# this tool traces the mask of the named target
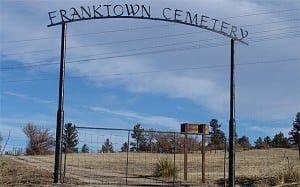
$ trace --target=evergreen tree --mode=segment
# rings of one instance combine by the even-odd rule
[[[296,118],[292,125],[293,125],[293,129],[289,132],[289,135],[292,136],[288,138],[289,142],[294,145],[297,145],[299,143],[300,133],[299,135],[300,131],[300,112],[298,112],[296,116]]]
[[[123,152],[127,152],[129,149],[128,143],[126,142],[124,142],[121,148],[122,153]]]
[[[136,142],[131,142],[132,150],[140,151],[144,151],[143,147],[141,147],[143,149],[140,149],[141,144],[142,146],[145,142],[144,130],[141,126],[141,124],[137,124],[134,126],[133,133],[131,135],[132,138],[136,140]]]
[[[71,123],[67,123],[64,128],[63,135],[63,144],[64,146],[63,151],[68,151],[66,152],[71,153],[78,152],[78,148],[75,147],[79,144],[78,132],[74,125]]]
[[[293,123],[293,128],[289,133],[289,135],[292,136],[288,138],[289,142],[293,145],[298,145],[299,155],[299,160],[300,158],[300,113],[299,111],[296,115],[296,118],[294,122]]]
[[[89,153],[89,148],[87,144],[84,144],[81,149],[81,153]]]
[[[264,142],[268,148],[271,147],[271,143],[272,141],[270,137],[268,136],[267,136],[264,138]]]
[[[101,152],[106,153],[113,153],[114,152],[113,147],[113,145],[111,141],[107,138],[103,145],[102,146]]]
[[[224,145],[225,136],[224,132],[220,129],[221,125],[219,123],[218,125],[218,120],[216,119],[212,119],[210,122],[211,131],[210,134],[212,135],[211,138],[211,146],[212,144],[215,148],[216,149],[223,149]]]
[[[275,138],[273,138],[271,143],[272,147],[279,148],[285,148],[289,147],[288,139],[285,136],[284,138],[284,134],[281,132],[280,132],[273,137]]]
[[[250,141],[249,143],[249,138],[245,136],[241,136],[243,137],[237,139],[237,143],[241,146],[241,148],[245,149],[249,149],[251,146]]]
[[[254,142],[255,144],[255,148],[258,149],[264,149],[266,146],[265,142],[263,141],[261,137],[260,137]]]

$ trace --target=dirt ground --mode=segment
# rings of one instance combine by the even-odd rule
[[[53,176],[52,172],[42,169],[17,161],[12,157],[6,156],[0,156],[0,186],[55,186],[53,183]],[[58,186],[69,186],[82,185],[87,184],[77,179],[68,177],[65,180],[66,183],[63,185],[55,185]]]

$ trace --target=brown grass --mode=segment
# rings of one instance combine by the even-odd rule
[[[287,162],[293,164],[293,168],[298,175],[300,172],[300,164],[297,150],[289,149],[269,149],[267,150],[253,150],[236,152],[236,175],[237,183],[246,185],[265,186],[270,185],[270,181],[274,181],[276,176],[276,172],[287,166]],[[67,176],[75,176],[80,179],[92,183],[98,182],[102,184],[110,183],[114,182],[120,184],[124,184],[125,180],[127,153],[94,153],[90,154],[67,154]],[[146,178],[154,178],[155,163],[160,159],[167,158],[173,159],[174,154],[142,153],[134,153],[130,152],[128,155],[128,177],[132,180],[138,180],[142,179],[141,183],[146,182]],[[224,155],[224,151],[210,152],[206,152],[206,182],[212,184],[223,183]],[[201,153],[195,153],[193,154],[188,154],[188,182],[193,183],[201,183]],[[54,155],[46,156],[24,156],[23,159],[33,160],[47,165],[52,168],[54,160]],[[179,170],[178,176],[176,182],[183,181],[183,154],[175,154],[175,160],[176,166]],[[227,153],[226,164],[226,176],[228,176],[228,155]],[[44,176],[51,178],[51,175]],[[299,183],[299,174],[297,179]],[[172,181],[172,179],[167,180]]]
[[[46,170],[18,162],[6,156],[0,156],[0,186],[52,186],[53,184],[53,177],[52,173]],[[66,185],[70,185],[85,184],[78,180],[73,178],[67,178],[66,181]]]

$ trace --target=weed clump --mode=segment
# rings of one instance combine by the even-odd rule
[[[172,160],[173,159],[167,158],[160,158],[156,164],[155,162],[154,175],[154,176],[159,177],[173,177],[178,178],[177,177],[179,170],[174,164]]]
[[[284,184],[291,183],[295,183],[300,181],[300,176],[298,172],[298,169],[293,162],[289,162],[288,157],[287,159],[287,163],[286,161],[285,165],[275,169],[274,172],[273,176],[275,180],[274,181],[275,184],[273,185]]]

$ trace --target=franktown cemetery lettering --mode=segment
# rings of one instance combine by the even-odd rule
[[[158,11],[161,15],[152,15],[151,6],[147,5],[139,4],[100,4],[96,5],[88,6],[73,7],[69,9],[62,9],[48,12],[50,23],[48,26],[49,27],[66,23],[87,20],[97,19],[118,18],[128,18],[143,19],[163,21],[176,23],[188,25],[201,28],[210,31],[226,36],[242,43],[247,44],[247,43],[243,41],[248,35],[248,31],[235,25],[229,23],[209,16],[180,9],[164,8]]]

